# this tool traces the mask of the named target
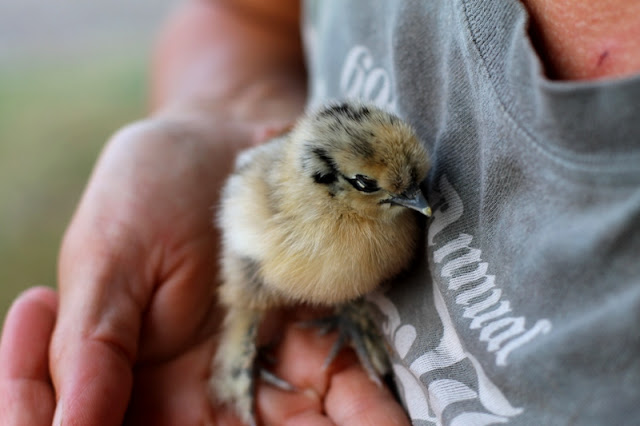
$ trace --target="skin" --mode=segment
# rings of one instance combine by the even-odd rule
[[[209,337],[221,318],[215,308],[213,278],[217,273],[218,238],[211,223],[211,208],[216,202],[220,185],[236,152],[292,121],[302,109],[305,92],[296,7],[286,2],[234,2],[234,7],[225,3],[192,0],[177,11],[161,36],[152,77],[152,116],[117,132],[105,147],[63,241],[60,254],[58,293],[46,288],[33,288],[17,298],[6,318],[0,348],[0,424],[7,425],[83,424],[88,425],[137,424],[141,418],[151,425],[236,424],[232,416],[222,408],[211,407],[206,397],[207,368],[216,344]],[[386,390],[374,386],[349,352],[343,354],[328,373],[320,369],[333,338],[295,327],[286,322],[272,325],[271,331],[284,327],[276,354],[281,361],[274,372],[305,391],[287,394],[262,384],[257,391],[258,411],[265,424],[327,425],[340,424],[408,424],[401,409]],[[562,13],[541,14],[544,1],[530,0],[525,3],[533,16],[533,26],[541,41],[537,46],[552,78],[587,79],[628,75],[640,69],[637,35],[630,37],[640,13],[598,14],[577,2],[564,3]],[[590,16],[599,16],[602,22],[591,26],[586,38],[573,23],[582,22]],[[611,31],[624,18],[626,31]],[[632,7],[633,1],[619,1],[618,8]],[[603,58],[603,45],[616,46]],[[290,320],[302,316],[295,312],[283,316]],[[565,41],[554,54],[556,41]]]
[[[560,1],[548,0],[522,0],[531,16],[531,25],[530,29],[534,43],[545,65],[545,70],[549,78],[561,80],[592,80],[633,75],[640,70],[640,2],[632,0],[610,0],[590,2],[577,0]]]
[[[152,116],[118,131],[105,146],[61,245],[58,293],[40,287],[18,297],[6,320],[0,348],[0,424],[61,424],[77,425],[155,424],[159,425],[238,424],[226,409],[211,406],[208,396],[209,367],[215,347],[213,335],[222,315],[216,308],[214,280],[218,273],[218,237],[214,228],[212,210],[236,152],[298,116],[305,101],[305,77],[298,34],[297,8],[286,0],[263,11],[262,4],[191,1],[175,13],[160,39],[152,79]],[[303,390],[299,393],[285,393],[262,384],[257,391],[258,411],[264,424],[361,424],[366,420],[360,415],[375,416],[387,424],[408,424],[405,414],[386,389],[376,387],[348,352],[329,372],[320,368],[335,336],[319,337],[315,331],[298,329],[289,321],[276,328],[284,331],[276,356],[286,361],[275,372]],[[284,317],[293,320],[300,316],[294,312]]]

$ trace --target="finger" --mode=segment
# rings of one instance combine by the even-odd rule
[[[381,387],[372,382],[362,367],[357,364],[352,365],[338,372],[332,376],[325,402],[326,414],[338,425],[367,425],[371,424],[382,425],[410,425],[409,421],[403,409],[386,387]]]
[[[282,424],[284,426],[332,426],[336,424],[326,417],[326,415],[320,413],[315,411],[305,411],[289,418],[285,420]]]
[[[258,387],[257,392],[257,412],[262,425],[282,425],[292,421],[296,418],[302,418],[314,413],[322,413],[322,404],[321,397],[311,389],[305,389],[300,392],[290,392],[276,388],[270,385],[261,383]]]
[[[181,355],[167,362],[137,364],[135,368],[135,380],[131,404],[127,409],[125,425],[147,425],[162,426],[177,425],[184,426],[208,424],[216,424],[213,419],[214,411],[208,390],[208,375],[210,362],[214,351],[213,341],[209,340],[193,347],[186,351]]]
[[[127,235],[112,226],[110,239],[100,235],[102,230],[88,231],[83,223],[70,232],[79,232],[84,235],[71,235],[73,243],[82,246],[63,249],[60,262],[60,305],[58,319],[52,339],[50,354],[50,364],[52,379],[58,400],[54,420],[55,425],[76,421],[89,425],[112,425],[121,424],[130,396],[132,381],[132,367],[137,351],[142,313],[148,301],[148,291],[143,291],[143,280],[137,272],[127,273],[128,262],[144,263],[135,252],[136,245],[120,241]],[[114,249],[115,244],[121,247],[119,252]]]
[[[65,294],[61,289],[60,311],[52,341],[50,355],[50,368],[58,400],[54,420],[55,425],[64,424],[75,418],[83,424],[95,424],[110,425],[121,424],[130,395],[132,382],[132,365],[135,357],[140,326],[141,308],[127,292],[123,278],[106,265],[96,265],[94,259],[85,258],[78,261],[79,266],[71,277],[61,276],[66,285],[72,284],[74,290]]]
[[[321,336],[316,329],[300,327],[297,322],[290,322],[285,325],[281,324],[280,333],[275,334],[282,336],[274,356],[275,362],[273,366],[267,365],[275,374],[296,387],[299,391],[293,392],[281,390],[264,383],[259,383],[257,391],[257,409],[259,417],[265,425],[300,424],[295,421],[303,421],[307,424],[331,424],[325,416],[320,415],[322,411],[322,397],[328,389],[330,372],[344,362],[354,362],[353,358],[349,357],[348,353],[344,353],[336,359],[330,370],[324,367],[324,363],[336,337],[334,333]]]
[[[17,298],[7,314],[0,343],[0,425],[50,425],[53,417],[55,405],[55,399],[48,368],[48,356],[49,344],[55,321],[57,305],[57,297],[54,291],[48,288],[38,287],[26,291]]]

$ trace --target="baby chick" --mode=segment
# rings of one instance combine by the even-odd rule
[[[244,421],[255,425],[254,384],[258,372],[273,383],[286,388],[286,383],[256,367],[258,327],[265,312],[274,308],[302,303],[336,308],[336,319],[321,322],[328,328],[338,327],[339,340],[329,357],[329,363],[345,341],[349,340],[373,380],[387,371],[386,353],[366,306],[359,299],[407,267],[413,256],[420,233],[417,211],[427,216],[432,213],[418,185],[427,177],[429,157],[411,127],[397,117],[373,106],[348,102],[325,107],[302,118],[289,133],[241,153],[236,163],[236,169],[224,187],[218,223],[223,232],[222,284],[219,290],[220,299],[227,311],[218,350],[213,363],[212,388],[218,399],[232,405]]]

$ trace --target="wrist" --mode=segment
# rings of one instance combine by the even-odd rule
[[[257,80],[241,87],[230,88],[224,93],[208,91],[205,87],[202,91],[173,99],[154,111],[152,117],[177,122],[201,123],[201,125],[230,126],[268,126],[274,124],[289,123],[295,121],[304,109],[306,98],[306,89],[303,79],[294,80],[276,77]]]
[[[299,13],[291,14],[294,9],[292,0],[275,1],[267,9],[252,0],[237,0],[233,2],[195,0],[184,4],[173,16],[159,38],[151,74],[151,105],[155,114],[166,116],[216,117],[228,122],[281,120],[283,115],[289,118],[297,116],[303,107],[306,90],[306,80],[299,29]]]

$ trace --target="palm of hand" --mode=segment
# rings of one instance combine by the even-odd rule
[[[2,363],[0,394],[15,395],[15,383],[36,387],[38,398],[26,398],[0,411],[0,418],[17,418],[29,410],[39,416],[29,424],[50,424],[57,399],[56,419],[65,423],[100,424],[130,424],[183,425],[209,423],[238,424],[227,409],[211,406],[208,391],[209,368],[215,344],[211,338],[222,318],[216,308],[214,280],[217,274],[217,236],[212,221],[212,208],[217,201],[219,187],[230,169],[235,150],[247,143],[254,129],[211,124],[205,126],[155,120],[133,126],[115,136],[103,153],[64,241],[60,263],[60,308],[56,314],[52,306],[33,299],[8,317],[0,352]],[[276,373],[303,391],[290,394],[261,384],[257,392],[258,413],[265,424],[282,424],[291,419],[296,424],[366,423],[391,424],[407,422],[401,409],[386,390],[377,388],[349,354],[344,354],[329,372],[321,368],[334,336],[319,336],[312,330],[303,330],[288,323],[270,331],[283,337],[277,349]],[[18,323],[28,323],[29,333],[44,335],[42,340],[14,343]],[[55,318],[56,324],[48,357],[46,348]],[[37,354],[28,364],[20,361],[26,354]]]

